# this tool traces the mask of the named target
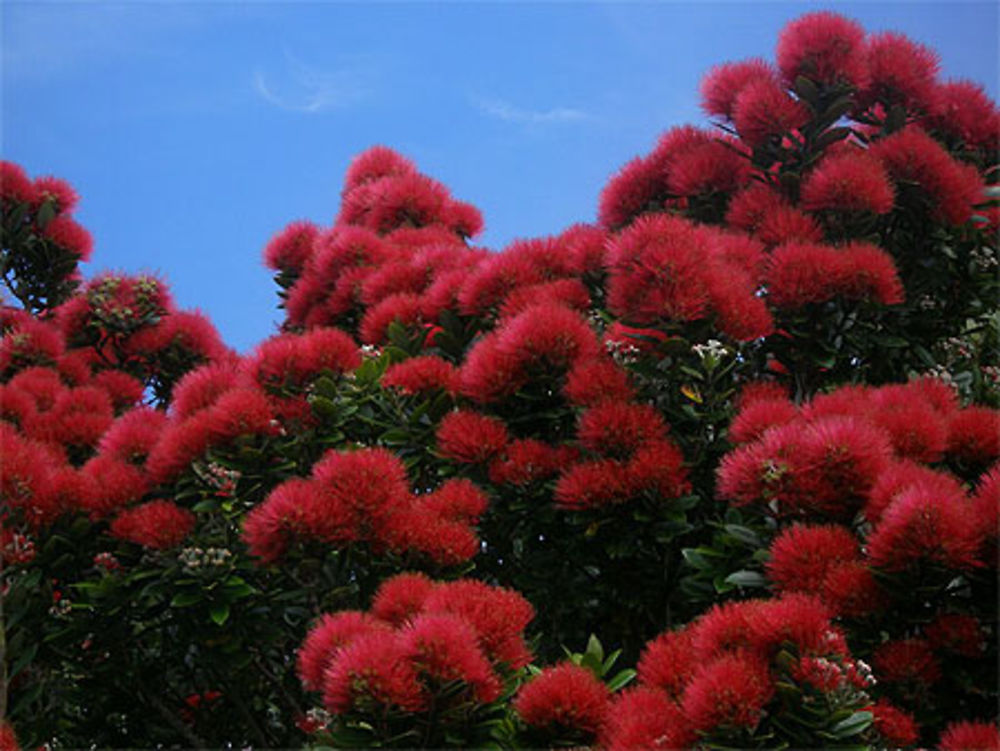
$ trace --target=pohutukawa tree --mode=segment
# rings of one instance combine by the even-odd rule
[[[115,272],[83,281],[76,266],[91,255],[90,235],[71,216],[77,197],[66,183],[2,163],[0,271],[13,299],[0,312],[0,456],[2,460],[0,746],[124,747],[183,746],[504,747],[696,748],[879,747],[997,748],[997,575],[1000,514],[1000,387],[997,228],[999,112],[979,85],[939,80],[935,53],[897,33],[868,34],[850,19],[820,11],[790,22],[778,39],[776,59],[723,63],[707,73],[701,90],[707,125],[673,128],[611,178],[601,195],[597,221],[492,251],[473,245],[482,216],[393,150],[378,146],[358,156],[347,172],[339,212],[329,227],[298,220],[276,234],[264,250],[286,316],[280,332],[243,357],[231,351],[200,312],[177,310],[163,279]]]

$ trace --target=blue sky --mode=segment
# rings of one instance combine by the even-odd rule
[[[586,3],[407,3],[5,2],[0,5],[2,56],[0,152],[34,174],[53,174],[69,179],[83,196],[77,216],[95,235],[96,249],[85,276],[104,269],[156,271],[167,278],[181,307],[198,307],[212,317],[228,344],[244,351],[273,332],[281,316],[268,270],[260,262],[261,249],[272,234],[297,217],[329,225],[337,211],[342,175],[352,156],[376,142],[395,147],[484,213],[487,230],[478,242],[497,250],[514,238],[554,233],[574,222],[594,220],[599,191],[624,161],[651,148],[658,134],[674,124],[706,122],[698,110],[697,82],[712,64],[752,56],[772,57],[777,33],[786,22],[808,10],[828,7],[857,19],[870,30],[897,29],[939,51],[945,76],[975,79],[998,97],[998,6],[995,2],[791,3],[738,2]]]

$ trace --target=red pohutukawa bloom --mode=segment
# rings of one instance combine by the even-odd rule
[[[440,391],[451,393],[457,388],[458,372],[454,365],[437,356],[418,356],[389,366],[381,380],[383,387],[393,388],[410,395]]]
[[[565,662],[553,667],[547,668],[521,688],[512,706],[526,724],[537,729],[550,731],[555,735],[567,731],[576,731],[592,741],[604,722],[610,702],[610,693],[606,686],[589,670],[572,663]]]
[[[66,181],[60,178],[52,176],[38,176],[33,182],[35,207],[39,208],[44,201],[52,201],[58,213],[70,212],[75,209],[79,201],[79,196],[73,187]]]
[[[763,398],[755,400],[742,407],[730,425],[728,434],[729,440],[735,444],[747,443],[758,439],[769,429],[787,424],[795,420],[799,415],[799,409],[783,395],[779,398]]]
[[[896,32],[882,32],[870,36],[867,43],[867,61],[870,79],[861,96],[862,102],[867,103],[877,101],[886,106],[898,104],[910,111],[925,112],[934,110],[939,61],[935,51]]]
[[[997,751],[1000,747],[1000,731],[994,723],[962,721],[950,723],[941,735],[938,745],[939,751]]]
[[[732,63],[724,63],[713,67],[704,77],[701,82],[702,108],[707,114],[731,119],[735,100],[744,86],[757,79],[776,79],[775,69],[763,59],[753,58],[748,60]]]
[[[637,666],[638,679],[643,685],[657,688],[665,692],[673,699],[679,699],[685,687],[700,666],[693,647],[690,629],[677,631],[669,631],[662,634],[645,646]]]
[[[635,390],[629,381],[628,373],[609,359],[601,358],[587,361],[581,361],[568,372],[563,392],[568,401],[575,406],[584,407],[594,406],[605,401],[626,401],[635,398]]]
[[[195,514],[167,500],[154,500],[131,509],[120,512],[112,522],[109,531],[112,536],[154,549],[161,550],[177,546],[189,535],[196,523]]]
[[[870,299],[886,305],[902,302],[902,286],[891,257],[880,249],[870,245],[857,243],[839,249],[824,245],[804,243],[788,243],[772,251],[767,278],[768,298],[775,307],[795,309],[808,304],[824,302],[838,296],[855,300]]]
[[[781,532],[774,540],[770,548],[770,557],[765,566],[769,578],[779,591],[799,591],[809,593],[817,593],[831,570],[839,564],[850,562],[858,558],[858,544],[852,532],[846,527],[838,525],[808,525],[795,524]]]
[[[0,160],[0,198],[4,201],[15,201],[23,203],[33,203],[36,199],[36,191],[31,179],[20,165],[9,161]]]
[[[954,414],[948,422],[947,452],[949,456],[974,467],[985,467],[1000,458],[1000,410],[977,406],[970,406]]]
[[[670,749],[687,747],[698,738],[677,703],[661,691],[643,687],[637,687],[619,694],[609,707],[601,740],[602,746],[612,751],[633,751],[637,749],[657,748]]]
[[[771,139],[801,128],[809,119],[809,111],[803,104],[789,95],[782,87],[772,80],[767,78],[750,81],[741,89],[734,102],[732,119],[733,124],[743,141],[750,146],[759,146]]]
[[[880,699],[871,708],[875,728],[890,747],[907,747],[915,745],[919,738],[919,729],[912,715],[900,710],[885,700]]]
[[[427,680],[434,686],[441,686],[454,681],[461,681],[470,688],[474,699],[481,703],[488,703],[497,699],[501,691],[501,683],[490,663],[477,644],[476,630],[463,618],[455,614],[439,613],[418,615],[400,631],[403,650],[422,679]]]
[[[258,345],[253,355],[243,363],[242,368],[261,387],[277,392],[288,390],[295,392],[301,390],[325,372],[335,376],[356,369],[361,363],[361,356],[357,345],[347,333],[335,328],[318,327],[300,335],[286,334],[271,338]]]
[[[770,332],[772,323],[763,303],[754,296],[753,276],[724,255],[720,248],[725,238],[679,218],[656,215],[639,219],[612,242],[607,259],[609,275],[607,289],[609,310],[631,323],[648,324],[662,321],[695,321],[716,313],[723,331],[739,339],[752,339]],[[706,245],[715,252],[706,255]]]
[[[374,632],[390,630],[385,623],[365,613],[354,611],[341,611],[333,614],[324,614],[317,624],[313,626],[299,650],[297,656],[297,671],[305,690],[317,691],[322,689],[324,672],[337,651],[347,646],[358,637]]]
[[[982,181],[976,169],[958,162],[936,141],[916,126],[909,126],[874,143],[869,151],[882,161],[890,175],[900,188],[916,183],[929,200],[929,208],[934,216],[951,224],[962,224],[970,218],[973,205],[982,201]]]
[[[452,702],[458,688],[460,700],[482,704],[496,701],[502,689],[501,675],[525,665],[532,658],[523,641],[523,630],[534,614],[527,602],[514,592],[470,580],[436,583],[419,574],[402,574],[385,581],[376,593],[371,613],[348,611],[324,616],[310,632],[298,654],[298,671],[307,690],[322,690],[325,707],[332,712],[368,719],[388,711],[419,712],[443,706],[434,700],[443,690]]]
[[[490,481],[501,485],[505,484],[522,486],[545,480],[557,474],[568,464],[576,460],[578,453],[574,448],[566,446],[553,446],[534,439],[520,439],[508,443],[501,455],[494,459],[489,468]]]
[[[422,611],[424,604],[435,585],[433,581],[424,574],[416,573],[403,573],[386,580],[379,587],[372,600],[371,611],[374,616],[397,627],[402,626]]]
[[[978,619],[970,615],[954,613],[941,613],[923,629],[925,636],[933,648],[967,657],[974,658],[981,656],[984,652],[986,642],[982,625]]]
[[[764,709],[774,694],[774,686],[766,664],[760,658],[748,653],[723,655],[697,671],[686,687],[680,701],[685,716],[695,731],[709,733],[720,728],[742,727],[752,731],[763,717]]]
[[[665,439],[667,432],[667,425],[658,411],[648,404],[606,402],[581,413],[577,429],[577,437],[583,447],[591,451],[610,457],[627,458],[643,445],[652,441]]]
[[[894,191],[886,171],[878,160],[860,150],[851,150],[826,155],[813,171],[807,174],[801,186],[801,206],[808,210],[866,211],[875,214],[886,214],[893,208]]]
[[[885,642],[876,649],[873,658],[873,666],[879,679],[892,683],[917,683],[929,685],[935,683],[941,676],[941,667],[927,640],[916,638],[908,639]]]
[[[436,434],[438,449],[441,455],[459,463],[485,463],[503,451],[509,439],[506,427],[501,420],[468,410],[458,410],[447,414],[441,421]]]
[[[429,699],[408,656],[400,634],[392,631],[378,631],[358,636],[332,656],[323,677],[323,702],[326,709],[335,714],[345,714],[353,710],[360,711],[372,706],[414,712],[424,709]]]
[[[826,10],[803,15],[786,25],[781,31],[776,51],[777,63],[784,79],[793,84],[797,77],[802,76],[825,85],[845,84],[856,88],[866,84],[868,75],[865,44],[865,31],[859,24],[838,14]]]
[[[264,250],[263,256],[265,264],[272,269],[297,274],[301,273],[313,252],[313,245],[320,232],[319,226],[307,221],[297,221],[288,225],[270,240]]]
[[[884,511],[868,540],[868,557],[874,567],[891,572],[902,571],[926,562],[958,570],[974,568],[980,565],[977,555],[980,541],[973,512],[974,508],[963,495],[941,495],[940,488],[920,484],[912,486],[901,492]]]
[[[43,236],[61,248],[76,256],[82,261],[89,261],[93,248],[93,239],[89,231],[69,216],[64,214],[54,218],[47,224],[42,232]]]
[[[928,120],[934,130],[961,139],[968,148],[976,148],[995,153],[1000,145],[1000,110],[985,92],[982,86],[972,81],[958,80],[939,85],[933,97],[934,111]]]

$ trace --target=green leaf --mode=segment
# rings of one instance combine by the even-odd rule
[[[634,669],[626,669],[619,672],[609,680],[606,684],[609,690],[613,692],[622,688],[628,684],[636,677],[637,673]]]
[[[737,524],[726,524],[724,527],[725,532],[734,538],[748,545],[755,547],[762,547],[762,542],[759,535],[753,530],[747,527]]]
[[[230,606],[226,603],[221,603],[213,606],[210,611],[211,620],[217,625],[222,626],[228,619],[230,612]]]
[[[36,655],[38,648],[38,642],[35,642],[23,652],[14,661],[7,678],[12,678],[28,665]]]
[[[175,594],[170,603],[170,607],[179,608],[188,607],[202,600],[204,595],[199,591],[186,591]]]
[[[765,587],[768,581],[760,573],[746,570],[741,570],[728,575],[725,579],[726,582],[742,587],[753,588]]]
[[[856,735],[867,729],[873,723],[873,713],[869,711],[857,711],[846,719],[839,722],[831,728],[832,734],[841,739]]]

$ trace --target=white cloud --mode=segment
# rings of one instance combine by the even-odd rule
[[[557,107],[546,110],[532,110],[518,107],[506,101],[498,99],[477,99],[474,104],[486,115],[509,122],[534,125],[576,122],[592,119],[589,114],[579,109],[563,107]]]
[[[286,61],[285,69],[277,73],[266,74],[259,69],[253,73],[253,88],[264,101],[283,110],[310,114],[351,105],[363,99],[369,92],[361,73],[349,69],[328,71],[311,66],[295,58],[286,51],[285,55]]]

